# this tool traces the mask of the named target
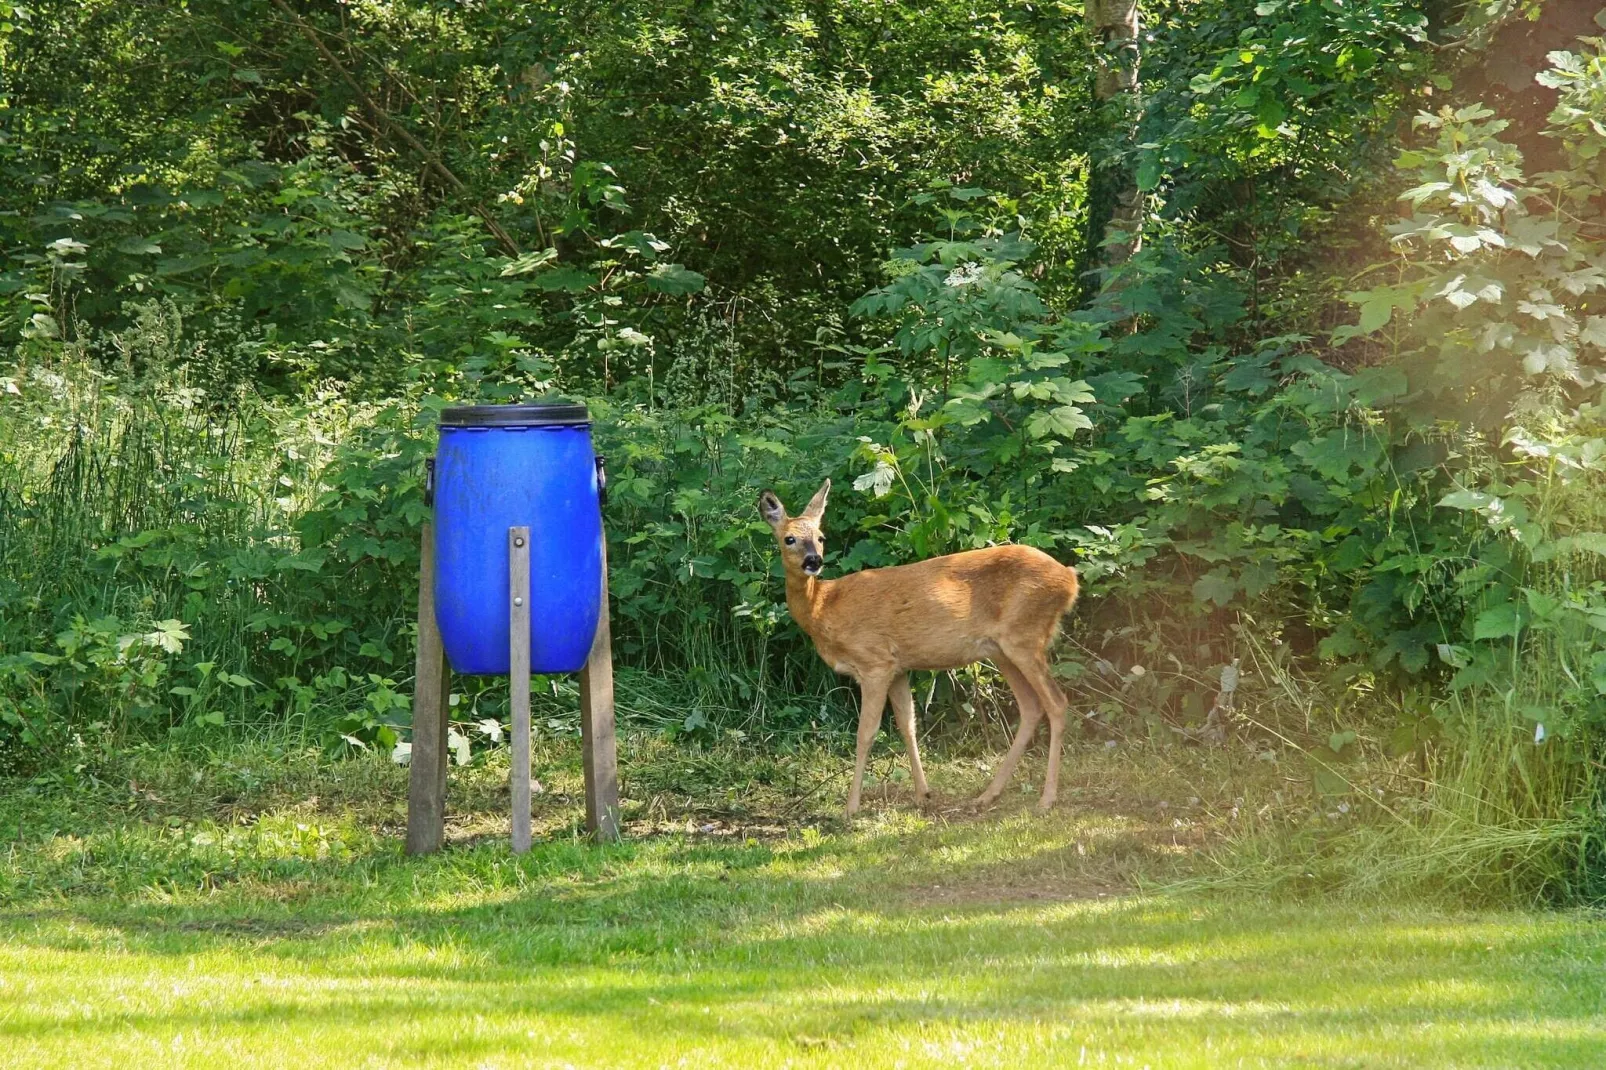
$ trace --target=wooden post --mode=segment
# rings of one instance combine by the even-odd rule
[[[444,810],[447,773],[447,734],[450,676],[437,624],[434,601],[434,536],[432,522],[422,526],[415,677],[406,848],[408,854],[428,854],[441,848],[444,840]]]
[[[587,828],[595,840],[609,842],[619,839],[619,809],[614,694],[608,595],[606,545],[603,551],[601,607],[597,629],[588,659],[580,674],[581,724]]]
[[[517,526],[509,528],[510,700],[512,719],[511,758],[512,850],[516,855],[529,851],[532,839],[531,816],[531,643],[529,527]]]

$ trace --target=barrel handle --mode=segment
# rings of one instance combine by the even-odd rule
[[[432,456],[425,460],[425,476],[423,493],[425,506],[432,508],[434,504],[436,467],[436,458]]]
[[[607,479],[605,467],[605,456],[598,455],[595,459],[599,500],[599,506],[605,506],[607,502]]]

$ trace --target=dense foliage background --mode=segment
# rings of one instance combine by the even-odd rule
[[[405,742],[422,469],[442,403],[566,394],[589,402],[609,471],[615,633],[628,723],[697,742],[737,732],[774,741],[847,723],[848,698],[785,615],[778,568],[752,501],[762,485],[802,499],[827,475],[841,486],[828,518],[838,573],[1013,539],[1040,546],[1083,569],[1087,593],[1059,665],[1093,734],[1217,743],[1230,732],[1300,756],[1318,815],[1370,811],[1536,890],[1584,891],[1599,826],[1591,771],[1606,718],[1602,361],[1606,351],[1606,71],[1595,4],[1389,1],[1145,3],[1136,93],[1096,97],[1101,50],[1077,3],[634,2],[0,0],[0,774],[72,778],[135,739],[207,747],[250,736],[300,746],[393,748]],[[936,732],[963,746],[1000,715],[987,668],[928,679],[920,695]],[[504,690],[465,680],[453,733],[461,761],[498,738]],[[1114,187],[1135,191],[1141,229],[1101,251]],[[554,680],[546,731],[572,731],[572,706]],[[1394,775],[1388,797],[1355,790],[1365,763]]]

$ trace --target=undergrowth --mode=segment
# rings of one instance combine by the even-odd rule
[[[83,145],[52,146],[59,73],[31,43],[50,25],[76,26],[71,7],[0,24],[0,48],[34,89],[7,112],[41,117],[3,155],[0,275],[0,773],[8,787],[118,783],[126,756],[150,747],[186,756],[311,751],[360,764],[406,761],[423,469],[443,404],[565,394],[586,400],[611,478],[607,521],[622,723],[654,748],[658,800],[749,790],[708,754],[834,749],[852,721],[852,697],[789,619],[756,492],[842,483],[826,520],[835,574],[1011,541],[1042,547],[1082,571],[1085,593],[1057,659],[1086,744],[1244,754],[1282,771],[1284,799],[1242,813],[1216,878],[1255,891],[1311,887],[1561,900],[1599,897],[1599,745],[1606,729],[1605,274],[1600,226],[1606,61],[1591,38],[1552,53],[1538,80],[1554,104],[1542,130],[1521,130],[1456,86],[1458,49],[1423,51],[1431,20],[1408,3],[1211,5],[1168,12],[1154,30],[1142,116],[1103,114],[1075,136],[1078,176],[1007,166],[923,160],[897,208],[865,185],[836,218],[788,219],[853,263],[773,267],[773,236],[755,223],[727,256],[692,203],[643,174],[664,238],[643,228],[611,163],[587,157],[569,129],[572,85],[530,56],[507,118],[542,117],[510,153],[541,147],[527,174],[499,174],[498,154],[470,153],[498,209],[434,201],[382,147],[301,108],[302,84],[247,107],[188,108],[232,165],[130,144],[124,179],[59,165]],[[986,666],[920,678],[921,722],[955,761],[986,761],[1011,714]],[[1130,257],[1078,277],[1097,250],[1068,248],[1095,168],[1129,169],[1144,236]],[[454,684],[450,749],[465,770],[505,747],[506,683],[465,677]],[[574,735],[572,685],[555,677],[536,684],[542,738]],[[422,45],[366,8],[375,47],[412,62]],[[829,114],[874,126],[890,112],[823,89]],[[613,40],[622,69],[682,31]],[[773,772],[806,810],[835,789],[792,779],[779,757]],[[502,85],[475,75],[485,143]],[[255,95],[264,72],[231,68],[213,81]],[[841,144],[782,124],[761,143]],[[497,7],[457,13],[504,42]],[[936,92],[917,63],[881,56],[902,78]],[[128,31],[132,51],[168,48],[171,34]],[[787,37],[788,64],[812,70],[816,50]],[[890,176],[902,138],[871,139]],[[161,6],[128,10],[129,25],[162,25]],[[1332,237],[1366,261],[1347,264],[1321,250]],[[202,64],[243,57],[259,33]],[[832,156],[828,172],[870,182]],[[923,95],[912,116],[949,107]]]

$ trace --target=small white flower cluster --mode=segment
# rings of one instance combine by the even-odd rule
[[[945,279],[945,285],[956,288],[973,285],[980,281],[985,271],[985,266],[979,262],[969,262],[958,267],[951,271]]]

